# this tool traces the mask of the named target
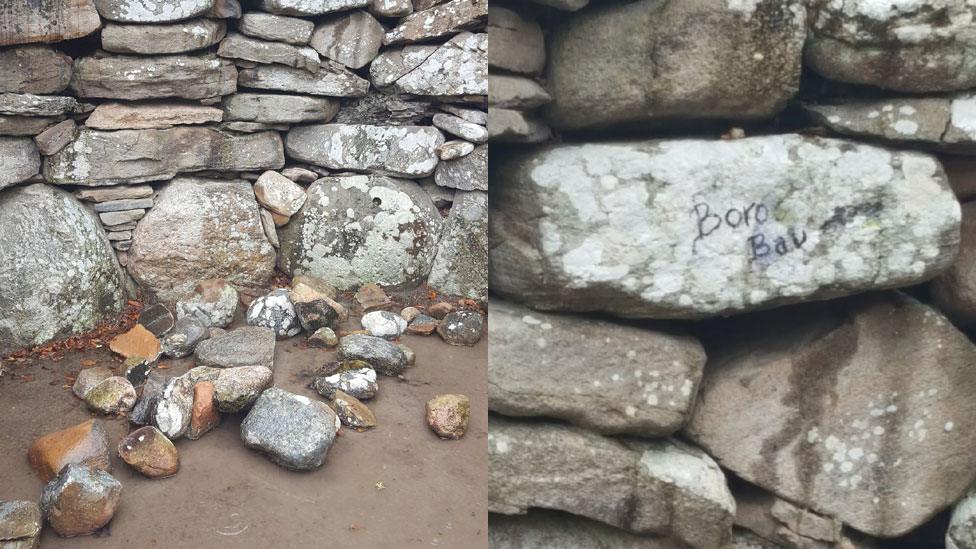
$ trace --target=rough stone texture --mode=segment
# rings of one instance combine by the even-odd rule
[[[815,71],[832,80],[869,85],[905,92],[922,92],[958,90],[976,86],[976,36],[973,18],[976,13],[976,6],[966,0],[937,0],[933,2],[870,2],[855,0],[839,0],[830,2],[811,2],[811,37],[805,52],[805,62]]]
[[[139,357],[151,360],[155,360],[158,356],[160,352],[160,344],[155,335],[140,324],[136,324],[135,326],[126,332],[115,337],[109,342],[110,349],[124,358]]]
[[[293,128],[287,135],[285,145],[289,157],[335,170],[369,171],[395,177],[420,178],[433,173],[438,161],[435,148],[444,142],[444,136],[435,128],[427,126],[385,126],[330,124],[319,124]]]
[[[239,93],[225,97],[222,106],[227,120],[236,120],[266,123],[283,123],[326,122],[334,118],[339,109],[339,103],[334,100],[322,97],[313,97],[270,94]]]
[[[5,549],[37,549],[40,535],[43,524],[43,517],[39,505],[32,501],[0,501],[0,545]]]
[[[201,365],[228,368],[257,365],[273,369],[275,338],[274,332],[267,328],[252,326],[243,326],[222,334],[216,335],[200,343],[195,352],[196,362]]]
[[[694,337],[581,317],[541,313],[495,299],[489,307],[489,335],[492,347],[489,370],[489,410],[510,416],[545,416],[563,420],[606,434],[630,434],[647,437],[668,436],[681,428],[690,416],[706,359],[705,351]]]
[[[378,55],[385,29],[375,18],[365,11],[358,10],[330,18],[317,25],[311,37],[310,45],[323,56],[338,62],[350,68],[358,69],[366,66]]]
[[[117,414],[127,412],[135,405],[137,397],[134,387],[125,377],[113,376],[106,379],[88,391],[85,396],[85,400],[90,410],[102,414]]]
[[[969,327],[976,322],[976,251],[976,202],[969,202],[962,206],[961,238],[959,255],[949,269],[933,281],[930,287],[932,298],[937,307],[941,310],[958,325]]]
[[[308,338],[308,343],[310,346],[317,347],[332,348],[338,346],[339,339],[334,330],[329,327],[325,327],[315,330]]]
[[[243,34],[264,40],[289,43],[296,45],[303,45],[308,44],[315,26],[313,22],[302,19],[258,12],[244,13],[240,21],[238,29]]]
[[[154,192],[153,188],[148,185],[124,185],[120,186],[99,188],[88,188],[80,189],[75,191],[75,196],[84,201],[99,203],[119,200],[147,198],[152,196]]]
[[[414,10],[413,3],[409,0],[371,0],[369,6],[370,12],[377,16],[386,17],[401,17],[411,14]]]
[[[220,412],[231,413],[237,413],[252,405],[263,391],[271,385],[273,380],[273,372],[265,366],[241,366],[223,369],[214,382],[213,402]]]
[[[174,327],[175,318],[170,310],[165,304],[158,303],[144,308],[140,313],[138,319],[138,323],[143,326],[155,336],[161,337]]]
[[[258,0],[257,7],[262,10],[277,14],[306,16],[315,15],[366,7],[370,0]]]
[[[435,45],[414,45],[396,49],[387,49],[374,59],[370,66],[370,79],[376,87],[386,87],[392,85],[400,78],[406,75],[418,67],[435,52],[440,48]]]
[[[0,137],[0,189],[22,182],[38,174],[40,167],[40,159],[39,152],[33,140],[29,138],[17,137]]]
[[[497,108],[490,108],[490,115],[488,125],[488,141],[523,143],[541,143],[550,138],[550,130],[543,122],[534,115],[527,114],[523,112],[514,110]]]
[[[436,149],[437,156],[441,160],[454,160],[471,154],[475,149],[475,145],[466,141],[460,140],[451,140],[441,144]]]
[[[19,116],[15,115],[0,115],[0,136],[33,136],[38,134],[51,125],[60,121],[63,117],[59,116],[51,117]]]
[[[241,87],[337,97],[360,97],[366,94],[370,82],[342,68],[323,63],[315,75],[306,70],[276,65],[259,65],[252,69],[244,69],[240,71],[238,82]]]
[[[487,138],[487,130],[485,126],[468,122],[459,117],[444,113],[437,113],[433,115],[432,124],[447,133],[475,143],[484,143]]]
[[[83,37],[99,29],[101,25],[99,15],[92,0],[51,0],[42,4],[26,0],[13,0],[0,3],[0,46],[41,42],[55,42]]]
[[[28,45],[0,50],[0,93],[57,94],[66,88],[70,79],[72,68],[72,61],[70,57],[47,46],[41,45]]]
[[[67,464],[79,464],[93,468],[109,470],[111,466],[108,448],[108,436],[103,423],[98,419],[91,419],[77,425],[43,436],[32,444],[28,451],[28,457],[32,468],[43,482],[51,481]]]
[[[403,74],[394,80],[396,89],[404,93],[432,96],[466,96],[487,94],[487,59],[488,37],[487,33],[475,34],[464,32],[459,34],[425,57],[421,54],[423,60],[413,68],[405,70]],[[390,55],[397,56],[397,50],[391,50]]]
[[[492,74],[488,76],[489,99],[489,106],[507,109],[533,109],[551,102],[551,95],[539,84],[531,79],[518,76],[499,74]]]
[[[195,384],[193,390],[193,403],[191,411],[190,423],[185,436],[191,440],[196,440],[219,425],[221,417],[215,403],[215,384],[208,380]]]
[[[209,55],[194,56],[186,55],[155,56],[151,58],[126,55],[106,55],[76,58],[70,88],[76,96],[86,98],[102,98],[131,100],[163,98],[203,99],[233,93],[236,89],[238,74],[232,61]]]
[[[108,368],[103,366],[99,366],[81,370],[78,375],[72,387],[72,392],[79,398],[84,399],[86,394],[94,387],[106,379],[114,375],[112,371]]]
[[[524,516],[510,516],[494,514],[489,516],[488,544],[493,549],[553,549],[562,547],[580,549],[687,549],[686,545],[670,538],[638,535],[594,521],[580,517],[563,513],[539,510],[533,510]]]
[[[425,120],[437,112],[430,98],[418,97],[399,93],[389,88],[380,90],[373,88],[363,97],[344,101],[342,106],[335,118],[334,122],[341,124],[355,124],[405,126],[425,125]]]
[[[159,23],[183,20],[204,15],[212,9],[215,0],[154,0],[150,2],[143,0],[94,0],[97,10],[103,18],[113,21],[133,23]]]
[[[142,387],[142,392],[138,401],[128,415],[129,422],[135,425],[148,425],[154,423],[154,418],[158,401],[170,380],[173,376],[164,375],[158,371],[151,371]]]
[[[239,301],[239,295],[236,289],[224,279],[202,280],[194,289],[192,296],[187,299],[177,303],[177,318],[189,316],[195,317],[206,327],[212,326],[222,328],[227,327],[233,320],[237,310]]]
[[[361,400],[366,400],[374,397],[378,391],[377,376],[376,371],[372,368],[362,368],[350,370],[341,371],[332,375],[316,377],[313,381],[312,386],[319,394],[329,399],[334,398],[336,391],[341,391]]]
[[[217,377],[219,370],[207,367],[197,367],[180,376],[170,379],[156,399],[155,410],[153,414],[153,424],[172,441],[185,435],[189,429],[192,416],[195,384],[202,381],[211,381]]]
[[[470,400],[466,395],[450,394],[443,394],[430,399],[426,404],[426,420],[430,428],[441,438],[456,440],[461,438],[465,434],[470,416]]]
[[[253,188],[256,198],[261,205],[273,212],[285,216],[291,216],[297,213],[304,204],[307,197],[304,189],[286,177],[274,171],[265,171],[256,181]]]
[[[473,310],[463,309],[448,313],[437,326],[436,330],[443,340],[450,345],[461,346],[473,346],[480,341],[483,331],[484,322],[480,313]]]
[[[264,234],[256,201],[249,183],[245,181],[217,181],[182,177],[172,180],[159,195],[157,204],[140,222],[133,234],[133,244],[129,254],[129,272],[142,287],[165,301],[186,298],[193,291],[196,280],[221,278],[240,287],[260,287],[266,284],[273,274],[275,253]],[[193,273],[194,279],[187,279],[186,273]]]
[[[949,527],[945,537],[946,549],[976,549],[976,495],[971,493],[957,504],[953,511]]]
[[[217,52],[219,56],[246,60],[264,64],[275,63],[306,70],[311,73],[318,72],[320,60],[316,51],[308,47],[299,47],[284,43],[264,41],[235,33],[231,33],[221,41]]]
[[[489,511],[507,514],[522,514],[530,507],[560,510],[590,518],[640,534],[656,534],[673,537],[693,547],[716,549],[723,547],[730,537],[735,505],[719,466],[702,451],[681,442],[669,440],[647,441],[608,438],[575,428],[554,424],[526,423],[491,417],[489,423]]]
[[[280,288],[254,300],[248,308],[246,315],[247,323],[252,326],[258,326],[270,329],[279,337],[290,337],[298,334],[302,331],[302,327],[294,307],[289,298],[288,289]]]
[[[41,344],[56,338],[91,330],[100,322],[120,312],[125,302],[124,277],[102,228],[96,217],[69,193],[43,184],[4,190],[0,195],[0,311],[0,355],[22,347]]]
[[[341,338],[337,350],[339,360],[361,360],[371,365],[380,374],[391,376],[395,376],[404,372],[407,366],[407,358],[404,352],[395,344],[375,336],[358,334],[354,334]]]
[[[164,478],[177,474],[179,467],[179,457],[177,449],[173,444],[164,434],[154,427],[146,426],[131,432],[120,441],[118,449],[119,457],[129,465],[142,474],[150,478]]]
[[[960,209],[935,158],[920,153],[896,152],[845,141],[784,135],[727,141],[657,141],[559,146],[516,157],[491,168],[492,190],[490,286],[503,295],[516,295],[534,307],[551,310],[604,311],[623,316],[673,318],[703,317],[815,299],[824,299],[871,289],[905,286],[930,278],[950,265],[957,252]]]
[[[35,142],[41,155],[48,156],[55,154],[69,144],[75,138],[77,126],[73,119],[69,119],[60,122],[46,129],[35,137]]]
[[[484,24],[488,17],[488,0],[452,0],[427,10],[419,11],[403,18],[398,26],[390,30],[383,38],[383,43],[387,45],[426,41],[455,34],[459,31],[476,28]]]
[[[82,128],[73,142],[55,155],[45,159],[44,176],[51,183],[91,186],[131,183],[172,179],[180,173],[210,170],[239,171],[281,168],[284,164],[284,156],[280,137],[275,131],[244,135],[230,134],[203,127],[175,127],[166,129],[126,130],[110,132]]]
[[[29,94],[17,94],[5,93],[0,95],[0,114],[7,115],[22,115],[34,117],[46,117],[59,116],[74,111],[78,106],[77,100],[71,97],[63,96],[44,96]]]
[[[673,119],[764,119],[778,113],[799,89],[802,50],[806,34],[805,0],[787,0],[663,2],[656,0],[640,0],[635,2],[602,4],[568,18],[556,26],[548,43],[547,86],[554,100],[547,108],[547,120],[552,126],[566,130]]]
[[[488,278],[488,194],[479,192],[460,192],[456,195],[438,245],[437,254],[433,262],[427,284],[439,294],[461,296],[482,301],[487,300]]]
[[[544,70],[546,59],[545,42],[541,27],[535,22],[524,19],[516,12],[500,6],[489,6],[487,12],[488,33],[489,37],[488,58],[491,67],[523,74],[538,75]]]
[[[241,435],[246,446],[266,453],[271,460],[286,468],[296,470],[311,470],[321,466],[338,430],[336,415],[325,403],[290,393],[273,386],[262,393],[241,425]]]
[[[199,342],[207,338],[208,334],[207,326],[194,316],[184,316],[176,321],[171,331],[161,340],[162,353],[171,358],[180,358],[188,356],[193,353]]]
[[[407,321],[398,315],[388,311],[373,311],[364,315],[361,319],[361,324],[364,329],[372,335],[386,339],[397,339],[405,330],[407,326]]]
[[[126,103],[110,102],[98,105],[85,122],[86,127],[103,130],[138,129],[163,129],[178,125],[189,125],[223,121],[223,112],[219,108],[187,103]]]
[[[331,406],[343,425],[351,428],[360,430],[375,427],[377,423],[376,417],[368,407],[355,397],[340,391],[336,391]]]
[[[466,191],[488,191],[488,145],[483,145],[476,148],[473,152],[458,159],[439,162],[434,175],[436,183],[441,186]]]
[[[817,304],[805,311],[779,311],[736,323],[735,333],[711,346],[709,366],[686,434],[737,475],[788,500],[836,518],[862,532],[881,537],[896,537],[912,530],[961,497],[976,475],[967,457],[976,447],[976,405],[970,397],[976,388],[976,373],[972,369],[976,348],[934,310],[900,293],[870,295],[846,301]]]
[[[122,485],[106,471],[94,469],[81,465],[71,464],[61,471],[57,478],[45,485],[41,497],[40,506],[49,525],[61,536],[68,537],[90,534],[110,522],[121,499]]]
[[[286,226],[279,228],[280,250],[277,261],[280,269],[290,275],[307,274],[327,280],[341,290],[354,289],[366,283],[374,282],[385,286],[412,287],[424,281],[431,269],[442,224],[441,218],[427,194],[414,182],[378,176],[348,176],[323,178],[309,186],[307,202]]]
[[[108,23],[101,31],[102,49],[109,52],[128,54],[156,55],[182,53],[207,48],[219,43],[226,35],[226,22],[209,19],[196,19],[177,24],[161,25],[156,24],[124,25]]]

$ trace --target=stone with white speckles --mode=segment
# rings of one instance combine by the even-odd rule
[[[410,14],[415,10],[411,0],[370,0],[369,11],[375,15],[383,17],[402,17]]]
[[[94,0],[95,6],[102,18],[113,21],[135,23],[160,23],[184,20],[205,15],[214,6],[214,0],[153,0],[148,2],[144,0]]]
[[[488,542],[491,549],[553,549],[559,547],[579,549],[686,549],[687,545],[667,537],[638,535],[588,519],[566,513],[534,509],[523,515],[507,515],[493,514],[489,516]]]
[[[371,0],[259,0],[258,5],[259,9],[275,14],[304,16],[313,15],[318,15],[357,8],[363,8],[368,6]]]
[[[323,62],[315,75],[305,70],[278,65],[260,65],[251,69],[241,69],[239,76],[239,84],[243,87],[296,93],[337,97],[361,97],[366,95],[370,82],[343,68],[334,66]]]
[[[361,400],[366,400],[374,397],[378,391],[377,376],[376,371],[371,368],[362,368],[340,372],[329,376],[320,376],[313,379],[312,387],[321,395],[331,400],[336,391],[342,391]]]
[[[484,143],[487,139],[487,130],[485,126],[468,122],[458,116],[442,113],[435,113],[432,118],[432,124],[447,133],[475,143]]]
[[[246,318],[248,325],[259,326],[273,330],[278,337],[291,337],[301,332],[302,327],[295,309],[288,296],[288,289],[280,288],[254,300],[248,308]]]
[[[398,315],[388,311],[372,311],[364,315],[361,319],[361,324],[364,329],[372,335],[386,339],[397,339],[405,330],[407,326],[407,321]]]
[[[836,0],[811,4],[811,35],[805,51],[806,65],[831,80],[868,85],[904,92],[950,91],[976,87],[976,5],[968,0],[898,1]]]
[[[437,185],[462,191],[488,191],[489,180],[488,155],[488,145],[483,145],[475,148],[471,153],[456,159],[444,160],[438,163],[434,176]]]
[[[487,55],[488,37],[486,33],[475,34],[462,32],[441,46],[407,46],[401,49],[389,49],[380,54],[370,66],[370,76],[375,85],[381,87],[392,85],[400,92],[427,96],[455,96],[488,95],[487,78],[488,68]]]
[[[241,436],[246,446],[264,453],[274,462],[288,469],[297,470],[312,470],[321,466],[338,430],[337,416],[324,402],[288,392],[272,386],[261,394],[241,425]]]
[[[461,296],[481,301],[487,301],[488,285],[488,194],[480,191],[458,191],[452,198],[453,204],[445,224],[428,280],[428,286],[443,295]]]
[[[515,295],[536,308],[551,310],[601,311],[628,317],[681,318],[704,317],[920,283],[950,266],[958,250],[960,208],[935,157],[915,152],[898,152],[842,140],[780,135],[727,141],[672,140],[554,146],[504,159],[490,170],[492,198],[489,220],[494,244],[490,253],[490,286],[503,295]]]
[[[972,492],[956,504],[952,514],[949,527],[945,537],[946,549],[976,549],[976,492]]]
[[[380,374],[391,376],[401,375],[407,367],[407,357],[403,350],[395,344],[375,336],[359,334],[353,334],[341,338],[337,350],[339,360],[357,360],[366,362],[374,368]]]
[[[118,53],[147,55],[180,53],[207,48],[220,42],[226,34],[226,22],[209,19],[196,19],[182,23],[157,25],[151,24],[106,24],[101,33],[102,47],[105,51]]]
[[[195,359],[198,364],[223,368],[233,368],[243,366],[258,365],[273,369],[276,340],[274,331],[268,328],[253,326],[243,326],[223,333],[217,334],[199,344],[195,351]]]
[[[976,390],[976,347],[935,310],[903,294],[890,292],[763,313],[733,321],[734,331],[717,324],[709,351],[709,366],[686,435],[737,476],[817,513],[832,516],[858,531],[884,538],[897,537],[913,530],[962,497],[976,475],[969,458],[976,450],[976,402],[970,397]]]
[[[257,200],[266,208],[273,212],[283,216],[291,216],[298,212],[306,199],[306,194],[304,189],[289,179],[277,172],[269,170],[261,174],[254,185],[254,190]]]
[[[491,415],[489,422],[488,446],[489,450],[489,512],[521,515],[531,508],[545,508],[564,511],[596,520],[638,534],[654,534],[672,537],[692,547],[704,549],[720,549],[730,539],[735,505],[720,467],[700,449],[675,440],[642,441],[610,438],[565,425],[517,421]]]
[[[316,26],[310,42],[311,46],[321,54],[350,68],[358,69],[367,65],[378,55],[382,42],[384,28],[375,18],[365,11],[358,10],[327,19]]]
[[[129,55],[102,55],[75,58],[70,88],[76,96],[84,98],[107,98],[133,100],[163,98],[201,99],[230,94],[236,90],[238,73],[232,61],[211,55],[171,55],[148,57]]]
[[[387,32],[383,39],[383,44],[388,45],[426,41],[454,34],[460,31],[477,28],[485,24],[488,16],[488,0],[452,0],[429,9],[416,12],[402,19],[399,25]]]
[[[27,94],[4,93],[0,95],[0,115],[22,115],[30,117],[49,117],[63,115],[74,111],[78,106],[77,100],[68,96],[54,96]]]
[[[41,159],[34,140],[28,137],[8,137],[0,136],[0,189],[16,184],[31,178],[39,172]]]
[[[489,365],[489,410],[511,416],[541,416],[560,419],[607,434],[629,434],[647,437],[667,436],[679,430],[689,418],[705,364],[705,350],[696,338],[678,333],[658,331],[583,317],[540,313],[515,304],[494,300],[489,307],[489,335],[492,346]]]
[[[480,341],[484,328],[484,321],[481,314],[477,311],[468,309],[461,309],[447,314],[436,327],[437,332],[446,343],[457,346],[474,346]]]
[[[318,72],[320,64],[318,53],[312,48],[305,46],[297,46],[289,44],[262,40],[236,33],[230,33],[221,42],[216,54],[221,57],[231,58],[265,64],[275,63],[304,70],[313,74]]]
[[[436,148],[445,141],[443,134],[435,128],[427,126],[385,126],[350,124],[319,124],[297,127],[288,132],[285,142],[286,150],[290,158],[337,170],[366,171],[394,177],[420,178],[433,174],[438,162]]]
[[[239,31],[244,34],[265,40],[283,42],[298,45],[308,44],[314,28],[314,22],[302,19],[252,11],[244,14],[239,24]]]
[[[195,287],[187,299],[178,301],[176,305],[176,318],[193,317],[200,321],[205,327],[214,327],[225,328],[232,322],[237,310],[239,301],[239,295],[236,289],[226,281],[221,279],[201,280]]]

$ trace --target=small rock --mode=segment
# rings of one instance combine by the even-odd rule
[[[41,510],[37,503],[30,501],[0,501],[0,546],[4,549],[38,549],[40,535],[43,524],[43,518]]]
[[[375,427],[377,425],[375,416],[367,406],[358,399],[340,390],[336,390],[331,404],[333,409],[343,425],[351,428],[360,429]]]
[[[434,397],[426,403],[426,420],[431,429],[441,438],[457,440],[463,436],[467,427],[470,414],[470,401],[467,396],[456,394],[447,394]]]
[[[467,141],[459,140],[451,140],[443,143],[435,149],[439,159],[443,161],[461,158],[470,154],[475,150],[475,145]]]
[[[182,318],[189,315],[197,318],[205,326],[226,327],[232,322],[237,310],[239,299],[238,291],[225,280],[219,279],[201,281],[197,284],[191,297],[187,300],[177,302],[177,318]]]
[[[488,123],[489,141],[516,143],[540,143],[549,139],[551,135],[550,128],[534,114],[515,110],[491,107],[490,111],[491,115]]]
[[[194,387],[198,382],[211,381],[216,378],[221,370],[208,367],[197,367],[180,376],[170,379],[158,398],[153,419],[156,427],[172,440],[184,436],[189,428],[193,410],[194,392]]]
[[[239,31],[244,34],[269,41],[283,42],[296,45],[304,45],[309,43],[315,24],[310,21],[302,19],[252,11],[244,14],[239,22]]]
[[[545,66],[545,42],[542,29],[537,23],[527,20],[514,11],[498,6],[488,6],[488,25],[489,43],[488,54],[489,66],[512,72],[535,75],[540,74]]]
[[[215,387],[213,382],[207,381],[202,381],[194,385],[194,395],[189,428],[186,433],[186,437],[191,440],[196,440],[219,425],[221,417],[215,405],[214,398]]]
[[[138,388],[143,384],[150,373],[152,364],[151,362],[141,357],[134,356],[125,360],[122,367],[124,373],[123,377],[129,381],[134,387]]]
[[[148,185],[120,185],[102,188],[88,188],[76,190],[75,194],[80,200],[91,202],[103,202],[127,199],[135,199],[151,197],[154,192],[153,188]]]
[[[430,335],[436,331],[440,323],[438,320],[430,316],[423,314],[419,314],[407,325],[406,332],[415,335]]]
[[[273,212],[286,216],[291,216],[299,211],[307,198],[304,189],[289,179],[274,171],[263,172],[254,185],[254,191],[258,202]]]
[[[106,379],[113,376],[113,372],[108,367],[101,366],[81,370],[77,377],[75,382],[72,387],[73,393],[79,398],[84,399],[86,394],[94,387]]]
[[[313,381],[312,386],[319,394],[328,399],[333,399],[336,392],[340,391],[361,400],[367,400],[372,398],[376,395],[378,388],[376,371],[370,367],[344,371],[332,375],[316,377]]]
[[[109,346],[112,351],[126,358],[136,356],[144,358],[151,361],[157,359],[161,351],[160,343],[155,335],[140,324],[136,324],[132,329],[125,333],[115,337],[109,342]]]
[[[273,380],[273,374],[271,370],[263,366],[242,366],[226,369],[220,372],[214,383],[213,401],[220,412],[229,413],[237,413],[252,405],[263,391],[271,385]]]
[[[459,346],[473,346],[480,341],[483,328],[483,320],[481,314],[472,310],[459,310],[446,315],[437,328],[438,333],[447,344]]]
[[[108,435],[101,420],[91,419],[72,427],[46,435],[33,443],[28,452],[28,456],[32,467],[42,481],[46,482],[55,477],[66,464],[83,464],[90,467],[110,470]]]
[[[957,503],[952,513],[948,530],[945,537],[945,549],[976,549],[976,493],[971,491],[964,499]]]
[[[277,234],[276,226],[274,220],[274,214],[268,210],[261,208],[260,211],[261,220],[263,229],[268,240],[272,245],[276,249],[280,247],[280,241]]]
[[[248,308],[246,318],[249,325],[270,328],[278,337],[291,337],[301,332],[302,326],[294,307],[289,298],[288,289],[280,288],[254,300]]]
[[[42,132],[35,136],[35,142],[40,153],[45,156],[49,156],[55,154],[63,148],[74,139],[76,128],[76,124],[73,119],[68,119],[49,127]]]
[[[476,109],[447,104],[440,105],[440,109],[445,112],[459,117],[468,122],[484,126],[486,126],[488,122],[488,113],[483,110]]]
[[[198,345],[195,354],[198,364],[223,368],[242,366],[259,365],[273,369],[275,342],[275,334],[273,330],[266,328],[254,326],[244,326],[221,334],[213,335]]]
[[[150,478],[165,478],[176,474],[179,468],[179,457],[177,449],[173,444],[164,434],[154,427],[146,426],[131,432],[121,440],[118,449],[118,455],[122,460],[142,474]]]
[[[488,145],[483,145],[475,148],[472,153],[457,159],[440,162],[435,170],[435,180],[438,185],[465,191],[479,190],[480,191],[488,191]]]
[[[411,14],[414,10],[414,6],[412,0],[371,0],[369,6],[369,11],[375,15],[383,17],[402,17]]]
[[[324,280],[308,274],[296,274],[292,280],[292,292],[290,296],[294,303],[306,301],[311,301],[325,297],[335,299],[337,295],[337,290],[335,286]]]
[[[374,283],[369,283],[364,285],[356,292],[354,297],[356,301],[360,306],[364,312],[384,308],[394,304],[380,286]]]
[[[155,372],[151,372],[142,388],[142,393],[133,409],[128,415],[129,422],[136,425],[151,425],[154,421],[155,412],[158,401],[171,377]]]
[[[396,376],[404,372],[407,366],[407,358],[403,351],[397,345],[378,337],[368,335],[356,334],[341,338],[338,348],[338,357],[342,360],[354,359],[366,361],[380,374],[391,376]]]
[[[340,373],[357,370],[366,369],[373,369],[372,365],[362,360],[353,359],[333,361],[318,367],[314,370],[314,375],[318,377],[325,376],[331,376]]]
[[[362,317],[361,322],[362,327],[368,331],[371,335],[388,339],[396,339],[403,333],[407,326],[407,321],[398,315],[388,311],[374,311],[368,313]]]
[[[103,414],[117,414],[127,412],[135,405],[137,397],[134,387],[125,377],[117,376],[112,376],[99,383],[87,392],[85,398],[86,403],[91,410]]]
[[[69,537],[91,534],[110,522],[120,501],[122,485],[106,471],[90,468],[83,465],[69,464],[51,481],[43,489],[40,506],[49,524],[60,536]]]
[[[144,326],[147,330],[156,336],[161,337],[174,327],[174,317],[166,305],[159,303],[145,309],[140,313],[138,321],[140,325]]]
[[[241,425],[241,435],[246,446],[266,453],[271,460],[286,468],[296,470],[311,470],[321,466],[338,430],[338,419],[335,414],[325,403],[311,400],[307,397],[290,393],[273,386],[262,393]]]
[[[343,307],[322,294],[318,294],[314,297],[307,295],[307,292],[297,292],[293,289],[289,292],[289,296],[295,296],[300,300],[292,302],[302,328],[309,333],[314,333],[321,329],[338,329],[340,318],[339,310]]]
[[[322,97],[256,93],[237,93],[224,98],[222,104],[226,120],[270,124],[288,124],[310,122],[328,122],[334,118],[339,109],[339,102],[333,99]],[[320,177],[315,173],[310,182]]]
[[[281,170],[281,174],[297,183],[304,183],[308,184],[313,182],[321,177],[316,172],[300,167],[291,166]]]
[[[476,143],[484,143],[487,139],[487,130],[485,126],[471,123],[459,117],[450,114],[438,113],[433,115],[432,124],[439,129],[468,141]]]
[[[172,358],[182,358],[192,354],[199,343],[208,337],[208,328],[195,316],[185,316],[176,321],[172,329],[163,339],[161,343],[163,355]]]
[[[399,347],[404,354],[406,358],[406,363],[408,367],[415,365],[416,361],[416,353],[408,346],[402,343],[397,343],[397,347]]]
[[[532,79],[518,76],[491,74],[489,78],[489,106],[505,109],[531,110],[551,102],[552,97],[542,86]]]
[[[316,26],[311,38],[310,45],[322,55],[353,69],[359,69],[368,65],[378,54],[383,41],[384,27],[375,18],[365,11],[357,10],[329,18]]]
[[[316,330],[308,339],[309,345],[317,347],[331,348],[337,346],[339,342],[339,339],[333,329],[328,327],[324,327]]]
[[[443,319],[456,308],[452,303],[442,301],[434,304],[428,307],[428,314],[436,319]]]
[[[416,317],[423,313],[417,307],[409,306],[401,310],[400,316],[409,323]]]
[[[445,141],[443,134],[436,128],[429,126],[387,126],[363,124],[311,124],[297,127],[288,132],[285,141],[285,151],[292,159],[317,165],[333,170],[369,172],[392,177],[411,178],[424,177],[434,173],[438,160],[434,149]]]

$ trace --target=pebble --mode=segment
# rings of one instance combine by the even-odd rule
[[[332,408],[336,413],[343,425],[356,429],[364,429],[374,427],[377,425],[375,416],[370,409],[357,398],[337,389],[332,402]]]
[[[438,333],[447,344],[459,346],[473,346],[480,341],[483,329],[483,320],[481,314],[476,311],[464,309],[453,312],[445,316],[437,328]]]
[[[87,392],[85,398],[86,403],[91,410],[103,414],[118,414],[128,412],[135,404],[137,397],[135,389],[127,378],[119,376],[112,376],[102,381]]]
[[[254,300],[248,308],[246,316],[249,325],[270,328],[278,337],[290,337],[296,335],[302,331],[302,327],[294,306],[290,300],[287,289],[280,288]]]
[[[470,401],[467,396],[456,394],[445,394],[436,396],[428,401],[426,405],[426,420],[431,429],[441,438],[458,440],[463,436],[467,428],[470,412]]]

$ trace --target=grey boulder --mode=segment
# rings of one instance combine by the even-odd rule
[[[105,51],[126,54],[156,55],[182,53],[207,48],[220,42],[226,35],[226,22],[209,19],[196,19],[176,24],[106,24],[101,33],[102,47]]]
[[[163,98],[202,99],[233,93],[236,89],[238,74],[233,62],[207,54],[198,56],[186,55],[173,55],[146,57],[127,55],[103,55],[75,58],[70,88],[76,96],[86,98],[107,98],[131,100]]]
[[[337,349],[339,360],[360,360],[372,365],[376,372],[389,376],[396,376],[403,373],[407,366],[407,356],[400,347],[382,338],[369,335],[355,334],[341,338]]]
[[[275,345],[276,339],[274,331],[268,328],[253,326],[243,326],[223,333],[215,335],[199,344],[195,351],[195,358],[199,365],[223,368],[231,368],[241,366],[263,366],[273,370]]]
[[[302,327],[294,307],[289,298],[289,291],[285,288],[279,288],[265,295],[255,299],[248,308],[246,316],[247,323],[252,326],[258,326],[270,329],[279,337],[290,337],[296,335],[302,331]]]
[[[0,93],[55,94],[61,92],[67,87],[72,72],[72,61],[70,57],[45,45],[27,45],[0,50]]]
[[[443,161],[439,162],[434,175],[436,183],[443,187],[453,188],[462,191],[488,191],[488,145],[483,145],[475,148],[473,152],[458,159]]]
[[[357,369],[344,371],[328,376],[320,376],[313,379],[312,387],[321,395],[331,400],[334,396],[336,391],[341,391],[361,400],[366,400],[374,397],[378,390],[376,370],[370,368]]]
[[[164,355],[171,358],[182,358],[191,355],[199,343],[208,337],[209,332],[207,326],[194,316],[184,316],[176,321],[172,329],[161,340],[161,348]]]
[[[338,124],[320,124],[297,127],[288,132],[284,146],[290,158],[336,170],[367,171],[395,177],[420,178],[432,174],[437,165],[436,147],[444,142],[444,136],[435,128],[427,126],[385,126]]]
[[[247,447],[266,453],[271,460],[286,468],[294,470],[311,470],[321,466],[338,430],[338,421],[334,412],[324,402],[311,400],[307,397],[290,393],[273,386],[262,393],[241,425],[241,435]]]
[[[488,280],[488,193],[473,191],[455,193],[453,203],[437,247],[437,254],[434,259],[428,279],[428,286],[444,295],[460,296],[481,301],[487,301]]]
[[[686,549],[688,546],[676,540],[665,537],[638,535],[592,520],[566,513],[533,509],[524,516],[493,514],[489,515],[488,544],[493,549],[554,549],[559,548],[590,549]]]
[[[311,37],[310,45],[323,56],[338,62],[352,69],[359,69],[369,64],[378,54],[382,43],[384,28],[374,17],[365,11],[359,10],[329,18],[317,25]]]
[[[265,366],[240,366],[221,370],[214,382],[214,392],[213,397],[215,406],[220,412],[229,413],[238,413],[253,404],[264,390],[271,386],[273,379],[273,372]]]
[[[0,136],[0,189],[26,181],[39,173],[41,162],[40,155],[34,141],[28,137],[6,137]]]
[[[488,37],[486,33],[475,34],[463,31],[441,46],[407,46],[401,49],[389,49],[380,54],[370,66],[371,79],[377,87],[391,86],[403,93],[426,96],[470,96],[487,94],[487,59]]]

